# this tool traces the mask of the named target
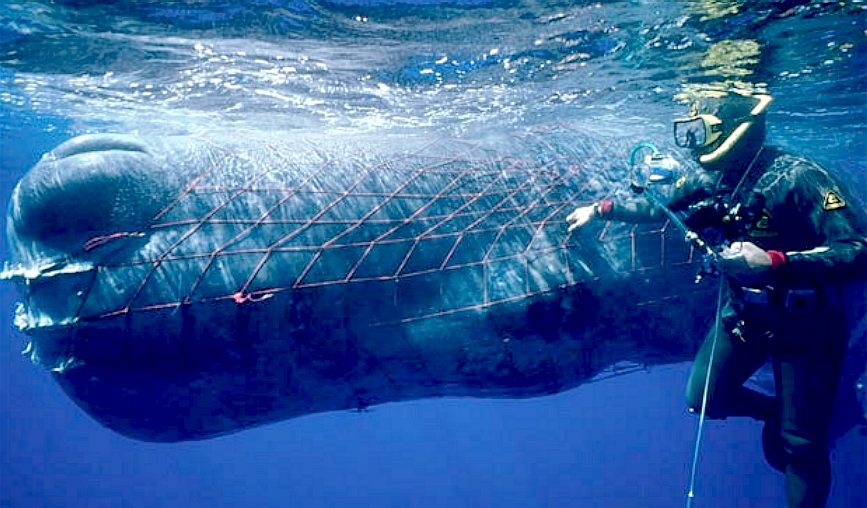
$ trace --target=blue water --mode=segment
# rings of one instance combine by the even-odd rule
[[[271,132],[276,138],[310,130],[344,136],[373,131],[396,130],[467,138],[553,124],[566,125],[597,138],[650,139],[670,146],[670,119],[684,109],[671,99],[690,85],[738,82],[776,95],[769,118],[769,141],[818,159],[848,183],[861,203],[867,202],[867,60],[864,2],[666,1],[576,2],[552,1],[412,1],[342,0],[329,2],[261,0],[184,1],[8,2],[0,7],[0,187],[4,210],[13,184],[42,153],[77,133],[116,131],[142,134]],[[688,364],[659,367],[590,384],[557,395],[525,400],[432,400],[377,406],[368,411],[314,415],[199,443],[156,445],[130,441],[98,426],[65,397],[46,374],[18,354],[26,341],[11,326],[13,287],[0,286],[0,382],[0,507],[336,506],[431,507],[491,506],[664,507],[684,505],[696,421],[683,410],[682,395]],[[782,478],[763,463],[756,423],[734,420],[707,425],[695,506],[783,507]],[[867,440],[854,429],[837,440],[833,456],[835,480],[829,507],[859,506],[867,479]],[[611,164],[618,164],[625,154],[611,154]],[[0,258],[8,258],[4,238]]]

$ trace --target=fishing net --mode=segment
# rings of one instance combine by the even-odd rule
[[[290,151],[274,145],[262,145],[248,151],[213,149],[203,172],[192,176],[143,231],[119,231],[87,239],[83,249],[99,260],[73,314],[84,320],[225,300],[241,304],[260,301],[280,293],[310,291],[329,286],[345,286],[357,298],[379,298],[390,309],[388,318],[408,320],[481,309],[491,305],[520,300],[597,278],[691,262],[692,252],[668,224],[645,227],[612,225],[568,235],[563,219],[576,206],[596,198],[592,189],[613,183],[616,176],[573,164],[575,154],[539,149],[546,156],[535,159],[498,155],[498,151],[467,143],[441,141],[384,157],[381,151],[322,154],[314,145]]]

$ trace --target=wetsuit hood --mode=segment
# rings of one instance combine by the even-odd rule
[[[764,143],[766,130],[766,110],[772,99],[771,95],[736,91],[722,92],[714,91],[703,93],[690,104],[689,117],[675,121],[675,135],[677,140],[679,125],[684,125],[691,121],[700,122],[707,133],[701,146],[691,146],[693,155],[704,168],[713,171],[723,170],[728,171],[745,169],[755,157]]]

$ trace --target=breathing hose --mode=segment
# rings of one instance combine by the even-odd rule
[[[652,166],[653,162],[666,160],[654,144],[646,142],[640,142],[632,149],[629,156],[629,162],[632,174],[631,188],[636,194],[642,194],[655,206],[662,211],[675,227],[684,234],[684,239],[699,248],[714,265],[718,266],[719,254],[697,234],[693,231],[666,205],[662,201],[653,190],[646,187],[653,182],[654,171],[658,171],[659,166]],[[713,334],[710,353],[710,357],[703,390],[701,407],[695,441],[686,504],[687,508],[692,508],[695,497],[695,485],[698,468],[701,441],[706,417],[710,382],[718,337],[721,330],[723,299],[725,288],[724,278],[720,277],[716,305]],[[645,149],[650,150],[651,154],[642,161],[638,160],[639,153]],[[650,176],[641,174],[642,165],[651,171]]]

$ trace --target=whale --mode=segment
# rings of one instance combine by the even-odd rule
[[[578,204],[587,203],[625,177],[609,160],[619,147],[564,130],[540,134],[500,135],[468,141],[401,133],[372,136],[295,136],[290,139],[191,135],[144,138],[117,134],[79,135],[44,155],[18,182],[10,199],[6,230],[12,258],[1,276],[16,283],[21,295],[14,322],[30,339],[24,353],[48,371],[69,397],[101,425],[137,440],[167,442],[206,439],[273,422],[326,411],[361,410],[383,403],[435,397],[531,397],[560,392],[608,375],[689,359],[712,322],[718,283],[694,281],[701,259],[672,225],[599,225],[568,234],[563,218]],[[586,161],[605,161],[606,171]]]

